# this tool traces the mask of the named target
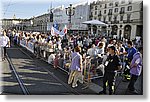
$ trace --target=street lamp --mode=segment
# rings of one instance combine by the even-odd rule
[[[68,19],[69,23],[69,29],[71,25],[71,15],[72,17],[75,13],[75,8],[71,6],[73,5],[71,3],[70,5],[67,9],[66,7],[66,15],[69,16],[69,21]]]
[[[33,16],[30,20],[30,25],[31,25],[29,30],[31,31],[35,30],[33,29],[34,27],[34,18]]]
[[[83,18],[81,15],[78,19],[79,19],[79,24],[78,33],[81,29],[82,31],[81,26],[81,22]]]

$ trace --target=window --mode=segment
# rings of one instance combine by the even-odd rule
[[[104,14],[106,14],[106,10],[104,10]]]
[[[132,6],[128,6],[127,12],[128,11],[132,11]]]
[[[112,15],[112,9],[109,9],[109,11],[108,15]]]
[[[99,11],[99,14],[101,14],[101,11]]]
[[[112,9],[109,9],[109,13],[112,14]]]
[[[143,0],[140,4],[140,10],[143,11]]]
[[[95,11],[95,15],[97,15],[97,11]]]
[[[102,6],[103,5],[100,5],[100,9]]]
[[[132,0],[128,0],[129,4],[133,3],[132,2]]]
[[[121,3],[122,4],[126,3],[125,2],[125,0],[122,0]]]
[[[115,13],[118,12],[118,8],[115,8]]]
[[[101,16],[101,11],[100,11],[98,16]]]
[[[109,6],[113,6],[113,3],[109,3]]]
[[[124,15],[120,16],[120,21],[123,21],[123,16]]]
[[[117,16],[114,16],[114,21],[117,21]]]
[[[99,17],[99,21],[101,21],[101,17]]]
[[[97,10],[97,6],[95,6],[95,10]]]
[[[110,22],[112,17],[110,15],[109,20]]]
[[[125,11],[125,7],[121,7],[121,12],[124,13]]]
[[[95,20],[98,18],[94,17]]]
[[[107,8],[107,4],[105,4],[105,8]]]
[[[115,6],[118,6],[119,2],[115,2]]]
[[[127,14],[127,21],[130,21],[131,14]]]
[[[93,16],[93,12],[91,12],[91,16]]]
[[[90,8],[93,9],[93,6],[91,4]]]
[[[106,21],[106,17],[103,17],[103,21],[105,22]]]

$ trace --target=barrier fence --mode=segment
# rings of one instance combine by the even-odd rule
[[[61,55],[58,56],[58,51],[53,48],[52,48],[47,44],[37,44],[31,41],[26,41],[25,39],[21,39],[23,40],[20,40],[20,45],[28,50],[34,54],[38,57],[42,58],[43,59],[50,64],[52,64],[54,67],[55,68],[57,67],[69,74],[70,72],[69,67],[70,69],[71,61],[69,59],[68,57],[68,59],[63,57],[65,53],[61,52]],[[84,80],[88,82],[92,79],[103,77],[104,71],[104,66],[97,61],[102,58],[94,59],[94,63],[92,65],[91,61],[92,63],[92,58],[91,58],[88,56],[86,56],[83,62],[83,70]],[[71,54],[70,52],[69,54]]]

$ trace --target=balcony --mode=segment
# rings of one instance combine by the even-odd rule
[[[135,19],[130,21],[132,23],[142,23],[144,21],[141,19]]]
[[[89,18],[92,18],[93,16],[94,15],[89,15]]]
[[[129,20],[124,20],[123,23],[131,23],[131,21]]]
[[[118,24],[120,22],[118,21],[111,21],[111,24]]]
[[[101,12],[99,15],[98,13],[98,16],[102,16]]]
[[[108,24],[108,21],[104,21],[104,23]]]

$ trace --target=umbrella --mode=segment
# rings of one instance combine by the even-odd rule
[[[87,21],[83,22],[83,24],[87,24],[96,25],[107,26],[107,24],[102,22],[98,20],[89,20],[91,21]]]

